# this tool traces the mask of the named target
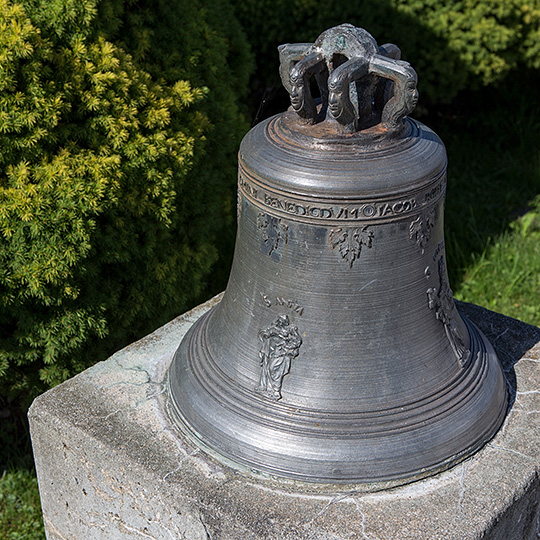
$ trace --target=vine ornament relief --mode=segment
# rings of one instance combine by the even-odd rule
[[[358,259],[364,246],[371,248],[374,235],[374,232],[368,230],[368,226],[361,228],[344,228],[332,229],[329,234],[329,239],[332,249],[338,247],[340,253],[343,259],[346,260],[350,268],[352,268],[354,261]]]
[[[409,229],[409,237],[421,250],[423,255],[431,235],[431,231],[435,224],[435,210],[431,209],[429,212],[425,212],[419,215],[415,220],[411,222]]]
[[[262,237],[268,251],[269,256],[277,249],[281,242],[287,245],[288,239],[288,233],[289,227],[280,219],[261,212],[258,214],[257,221],[257,226],[259,230],[262,230]]]

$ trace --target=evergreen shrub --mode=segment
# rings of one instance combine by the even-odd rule
[[[24,392],[27,397],[58,383],[194,304],[210,278],[223,239],[235,227],[233,219],[236,151],[245,121],[239,106],[251,66],[247,43],[228,3],[214,0],[210,10],[203,0],[0,0],[0,394]]]
[[[440,101],[450,101],[460,90],[477,88],[500,81],[511,71],[521,66],[540,68],[540,0],[310,0],[232,0],[238,17],[245,29],[257,59],[259,70],[254,84],[257,89],[279,85],[277,74],[277,46],[282,43],[295,42],[313,42],[323,30],[345,22],[364,28],[372,34],[379,44],[393,42],[402,49],[403,58],[410,62],[419,74],[419,84],[422,105]]]

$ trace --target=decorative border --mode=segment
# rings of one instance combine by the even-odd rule
[[[240,193],[253,204],[263,211],[271,211],[273,215],[286,218],[290,220],[322,224],[337,225],[345,223],[383,223],[418,215],[425,207],[432,206],[445,196],[446,184],[446,168],[442,169],[437,177],[425,188],[409,192],[400,197],[389,197],[371,200],[348,200],[312,198],[301,197],[268,188],[251,176],[240,164],[238,187]]]

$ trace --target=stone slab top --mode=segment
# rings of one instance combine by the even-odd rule
[[[203,454],[168,420],[166,373],[178,344],[191,325],[220,299],[219,295],[36,399],[29,412],[46,524],[51,538],[72,538],[57,525],[53,486],[49,485],[47,457],[42,455],[44,446],[41,425],[58,432],[66,461],[75,464],[69,474],[77,475],[77,489],[99,496],[96,480],[99,474],[111,506],[125,509],[101,514],[93,508],[93,523],[102,533],[94,538],[178,538],[211,540],[226,539],[393,540],[511,538],[538,538],[540,525],[537,509],[540,451],[540,329],[470,304],[458,303],[459,310],[472,320],[486,335],[495,348],[507,378],[511,396],[509,412],[502,428],[482,450],[449,470],[429,478],[386,491],[364,493],[353,486],[312,486],[242,474]],[[132,536],[115,536],[102,531],[112,530],[114,521],[123,521],[123,531],[135,530]],[[85,505],[70,501],[71,509],[83,522]],[[129,506],[136,515],[130,525],[122,512]]]

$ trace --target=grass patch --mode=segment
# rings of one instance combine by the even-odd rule
[[[535,325],[540,325],[540,263],[538,223],[540,212],[540,109],[534,106],[537,99],[535,90],[540,84],[540,73],[522,73],[520,77],[511,78],[498,88],[489,89],[470,95],[426,120],[439,134],[447,146],[449,161],[448,187],[446,204],[445,233],[450,281],[458,299],[475,303]]]
[[[4,540],[44,540],[45,536],[41,512],[41,508],[36,477],[32,469],[21,469],[19,470],[5,471],[0,477],[0,537]]]
[[[476,303],[498,312],[517,318],[540,327],[540,196],[535,202],[533,209],[510,224],[510,228],[488,246],[481,255],[476,257],[467,270],[456,294],[456,298]]]
[[[45,540],[37,481],[34,468],[26,411],[17,401],[0,397],[0,540]]]

